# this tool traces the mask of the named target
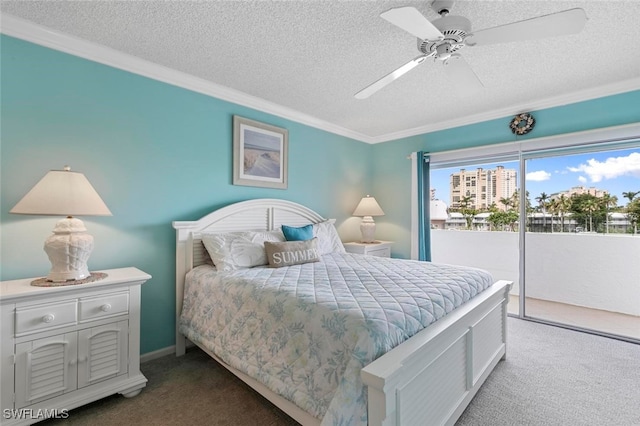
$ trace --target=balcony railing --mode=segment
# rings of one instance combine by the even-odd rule
[[[640,236],[615,234],[526,232],[525,237],[525,267],[526,298],[621,314],[638,318],[638,328],[640,325]],[[514,281],[512,296],[519,296],[519,232],[494,232],[431,230],[433,262],[459,264],[483,268],[492,273],[495,279],[505,279]],[[533,315],[533,309],[528,309],[527,314]]]

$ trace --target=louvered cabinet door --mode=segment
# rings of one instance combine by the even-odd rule
[[[82,388],[100,381],[127,374],[128,368],[128,320],[78,331],[78,388]]]
[[[65,334],[22,343],[16,345],[16,359],[15,402],[18,409],[40,401],[70,392],[77,388],[77,332]]]
[[[92,283],[42,287],[32,285],[33,281],[41,278],[30,278],[0,282],[0,410],[3,414],[0,426],[16,426],[37,422],[43,418],[25,419],[26,413],[39,413],[43,410],[60,410],[73,408],[118,393],[130,398],[136,395],[146,386],[147,380],[140,370],[140,319],[141,285],[152,277],[136,268],[128,267],[102,271],[107,277]]]

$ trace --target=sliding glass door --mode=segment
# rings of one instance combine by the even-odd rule
[[[451,166],[441,164],[431,168],[431,183],[432,195],[430,203],[431,223],[431,246],[432,261],[440,263],[460,264],[489,270],[494,277],[514,281],[510,296],[509,313],[518,315],[519,308],[518,232],[519,228],[518,215],[520,200],[518,173],[518,161],[511,157],[505,157]]]
[[[512,315],[640,342],[640,139],[622,141],[514,152],[507,154],[438,162],[437,158],[431,162],[431,249],[433,262],[461,264],[486,269],[497,278],[514,281],[508,313]]]
[[[524,314],[528,317],[619,336],[640,339],[640,236],[636,232],[640,201],[640,149],[611,149],[595,147],[590,153],[572,151],[531,153],[525,159],[525,188],[530,195],[531,207],[528,211],[524,245],[524,283],[525,289]]]

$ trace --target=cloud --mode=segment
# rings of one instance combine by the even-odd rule
[[[545,181],[550,179],[551,178],[551,174],[543,170],[539,171],[538,171],[527,173],[526,176],[526,180],[529,181]]]
[[[579,182],[584,184],[587,183],[588,179],[587,178],[583,176],[579,176],[578,179]]]
[[[622,176],[632,176],[640,178],[640,152],[634,152],[625,157],[612,157],[608,158],[603,162],[593,159],[588,160],[586,164],[581,164],[577,167],[568,167],[567,169],[572,172],[578,172],[586,174],[592,182],[596,183],[608,179],[613,179]]]

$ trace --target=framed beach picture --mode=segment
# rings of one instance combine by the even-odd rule
[[[233,184],[282,189],[286,189],[288,184],[287,168],[288,144],[288,130],[237,116],[233,116],[233,123],[234,128],[233,137]]]

